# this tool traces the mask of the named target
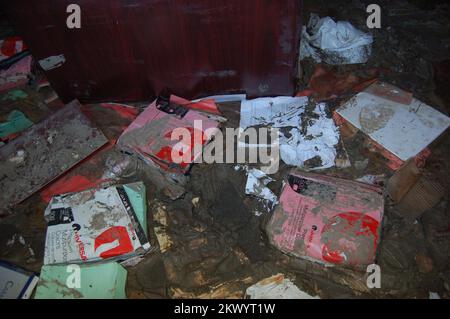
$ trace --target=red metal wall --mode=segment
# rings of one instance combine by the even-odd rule
[[[301,24],[301,0],[79,0],[16,0],[5,3],[6,12],[28,44],[34,57],[39,60],[50,56],[64,54],[66,61],[62,66],[47,72],[49,80],[62,99],[66,102],[74,98],[87,102],[111,100],[129,101],[150,99],[164,88],[168,88],[178,95],[189,98],[221,93],[246,92],[251,96],[292,95],[294,90]],[[81,6],[81,29],[67,29],[66,24],[66,6],[72,2]]]

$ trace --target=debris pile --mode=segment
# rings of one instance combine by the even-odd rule
[[[204,298],[311,299],[351,297],[416,295],[433,298],[449,297],[448,266],[448,147],[446,137],[450,119],[434,97],[417,96],[417,90],[400,89],[398,81],[391,82],[381,66],[371,64],[379,50],[372,31],[362,32],[348,22],[312,14],[302,33],[300,58],[310,76],[295,96],[275,96],[259,95],[208,93],[213,95],[193,100],[182,98],[164,90],[151,101],[123,104],[112,102],[92,104],[78,102],[63,103],[45,77],[46,73],[68,62],[63,54],[35,62],[20,37],[0,39],[0,247],[4,248],[0,255],[0,276],[0,298],[89,298]],[[247,156],[242,163],[234,159],[235,149],[245,149],[245,154],[270,148],[273,171],[267,171],[260,157]],[[367,270],[383,267],[383,275],[374,290],[368,283]],[[232,152],[232,161],[210,163],[201,160],[206,153],[215,153],[216,159]],[[263,138],[261,132],[276,132],[269,140]],[[229,139],[229,129],[237,134],[236,139]],[[433,282],[425,287],[422,283],[430,278]],[[223,135],[225,146],[217,148]]]

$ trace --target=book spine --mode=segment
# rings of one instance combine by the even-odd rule
[[[133,226],[136,232],[136,234],[141,244],[144,249],[149,249],[150,245],[141,224],[140,224],[136,214],[133,207],[132,206],[128,196],[125,190],[122,186],[117,186],[116,189],[121,200],[123,205],[125,208],[129,216]]]

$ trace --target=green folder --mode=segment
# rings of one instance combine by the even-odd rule
[[[51,266],[47,265],[42,267],[40,277],[34,299],[126,299],[125,287],[126,285],[127,273],[126,269],[116,262],[108,263],[85,264],[77,265],[63,265]],[[79,273],[79,281],[76,279]],[[75,270],[78,266],[79,271]]]

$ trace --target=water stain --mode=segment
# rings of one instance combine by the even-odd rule
[[[361,110],[360,115],[360,119],[359,119],[362,129],[365,133],[370,134],[383,128],[384,128],[394,115],[394,111],[393,110],[382,105],[378,105],[374,107],[365,107]]]

